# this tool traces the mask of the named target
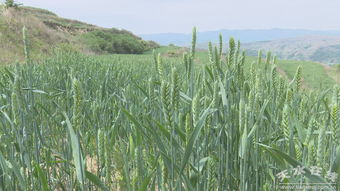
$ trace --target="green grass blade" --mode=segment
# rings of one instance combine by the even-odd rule
[[[77,178],[82,188],[84,188],[85,182],[84,176],[85,174],[85,170],[83,158],[80,147],[79,138],[77,134],[75,132],[69,120],[69,119],[65,112],[64,115],[69,132],[71,140],[71,142],[73,158],[75,164],[77,176]]]
[[[180,173],[182,173],[188,161],[190,156],[193,152],[193,147],[195,142],[198,137],[201,130],[205,122],[206,117],[210,114],[217,110],[214,110],[209,108],[205,110],[198,121],[195,128],[192,133],[192,134],[190,137],[188,144],[185,149],[184,156],[181,165]]]
[[[42,190],[45,191],[46,191],[50,190],[48,186],[48,183],[46,177],[44,173],[40,167],[39,164],[34,164],[34,167],[37,172],[39,178],[42,186]]]
[[[85,173],[87,179],[99,188],[105,191],[109,191],[109,190],[101,180],[97,176],[86,170]]]

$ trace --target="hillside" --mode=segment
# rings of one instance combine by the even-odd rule
[[[255,55],[258,50],[261,49],[266,51],[270,51],[277,55],[282,59],[306,60],[310,60],[329,64],[340,63],[340,35],[338,36],[309,36],[270,41],[243,44],[243,48],[247,49],[249,54]]]
[[[226,39],[233,37],[239,40],[243,43],[248,43],[262,41],[271,41],[280,39],[293,38],[315,35],[322,36],[331,36],[340,35],[340,31],[321,31],[315,30],[293,29],[252,29],[228,30],[225,29],[221,30],[202,32],[198,32],[197,37],[197,44],[206,44],[210,41],[217,44],[219,33]],[[186,46],[190,45],[191,41],[191,34],[187,33],[161,33],[157,34],[142,34],[138,35],[145,39],[155,41],[162,45],[166,45],[173,44],[180,46]]]
[[[35,58],[39,58],[48,54],[56,47],[61,47],[92,54],[120,53],[139,54],[158,46],[158,44],[150,41],[146,41],[126,30],[119,30],[114,28],[108,29],[78,21],[62,18],[51,12],[46,10],[30,7],[9,8],[7,9],[0,5],[0,54],[1,52],[0,63],[12,62],[14,58],[21,60],[23,57],[22,28],[25,26],[28,32],[28,37],[30,44],[31,53]]]
[[[207,49],[209,40],[210,41],[217,45],[219,40],[218,39],[219,34],[222,34],[225,40],[232,37],[241,41],[242,43],[242,47],[247,50],[248,54],[253,56],[257,55],[257,51],[261,49],[265,51],[270,51],[278,55],[280,59],[301,60],[306,60],[320,62],[327,64],[340,63],[340,31],[325,31],[281,29],[272,29],[268,30],[224,30],[205,32],[200,32],[197,37],[198,47],[203,49]],[[189,46],[191,42],[190,34],[172,33],[165,33],[161,34],[150,34],[140,35],[145,39],[152,40],[164,45],[173,44],[183,46]]]

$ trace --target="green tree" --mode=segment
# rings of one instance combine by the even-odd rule
[[[5,7],[7,8],[11,8],[12,7],[16,8],[22,4],[17,3],[13,0],[6,0],[5,3]]]

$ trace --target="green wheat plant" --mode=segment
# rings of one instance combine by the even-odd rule
[[[294,79],[290,81],[280,74],[277,58],[269,52],[264,59],[260,50],[257,58],[250,59],[241,48],[240,42],[230,38],[227,43],[219,35],[219,48],[209,43],[208,52],[196,50],[196,28],[193,28],[192,47],[179,58],[167,57],[156,49],[153,54],[90,56],[74,52],[59,50],[48,59],[38,62],[30,59],[27,32],[23,31],[27,64],[0,67],[0,190],[82,190],[163,191],[171,190],[182,191],[216,191],[235,190],[248,191],[277,190],[282,182],[296,185],[323,184],[330,190],[339,190],[339,178],[335,182],[329,175],[339,175],[340,170],[339,121],[340,94],[339,87],[322,91],[310,90],[304,86],[303,67],[298,67]],[[284,171],[291,172],[302,165],[305,173],[280,179],[279,174]],[[310,174],[315,167],[320,168],[320,176]]]

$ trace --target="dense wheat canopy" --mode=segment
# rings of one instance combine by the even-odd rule
[[[207,59],[197,58],[196,43],[196,29],[194,29],[191,49],[184,52],[182,59],[165,56],[155,50],[153,55],[136,56],[132,55],[86,56],[72,51],[56,51],[54,56],[38,63],[30,60],[29,49],[25,46],[27,63],[0,68],[0,190],[183,190],[243,190],[266,191],[275,190],[280,183],[294,183],[298,185],[321,183],[330,189],[336,190],[336,182],[329,176],[339,174],[340,169],[339,122],[340,90],[338,86],[321,91],[310,90],[304,86],[303,79],[304,68],[299,66],[292,81],[283,78],[277,70],[277,59],[269,53],[264,58],[260,52],[257,61],[251,62],[240,48],[240,43],[231,38],[228,42],[220,36],[220,47],[213,47],[210,42]],[[304,173],[280,180],[282,173],[286,170],[291,171],[302,167]],[[320,176],[313,174],[316,167],[320,168]],[[27,41],[24,29],[24,43]],[[229,47],[225,53],[223,46]]]

